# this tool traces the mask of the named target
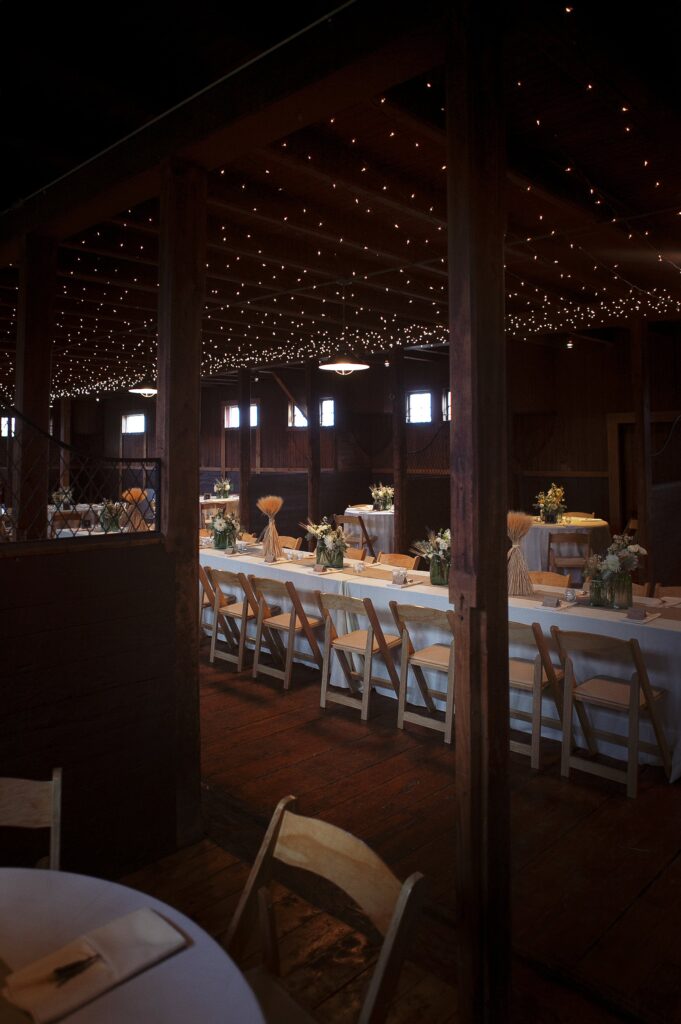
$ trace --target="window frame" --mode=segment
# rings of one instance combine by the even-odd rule
[[[444,388],[442,396],[442,416],[443,422],[451,422],[452,416],[452,409],[451,388]]]
[[[121,414],[121,437],[126,436],[142,436],[147,434],[147,414],[143,411],[136,410],[131,412]],[[126,429],[127,421],[134,418],[141,418],[144,425],[142,430],[132,430]]]
[[[223,402],[223,414],[222,416],[223,430],[239,430],[240,423],[233,425],[225,423],[229,409],[236,409],[239,417],[239,404],[231,402]],[[250,429],[258,429],[260,424],[259,401],[250,402],[249,408],[250,410],[249,423]],[[255,410],[256,422],[252,423],[253,415],[253,410]]]
[[[319,399],[319,424],[321,429],[333,429],[335,426],[335,398],[332,396],[326,396]],[[309,425],[309,421],[303,415],[299,407],[294,403],[289,400],[287,408],[287,423],[288,429],[301,430],[308,429]],[[333,424],[322,424],[323,406],[323,402],[331,402],[333,410]],[[295,423],[295,415],[296,411],[305,421],[305,424]]]
[[[433,420],[433,410],[432,391],[428,389],[420,389],[407,392],[406,398],[405,419],[406,424],[417,425],[432,424]],[[429,419],[424,419],[412,420],[410,417],[410,401],[412,397],[419,395],[428,395],[429,399]]]

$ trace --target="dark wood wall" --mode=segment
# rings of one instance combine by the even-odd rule
[[[172,681],[174,633],[174,564],[160,540],[116,538],[85,543],[73,542],[11,556],[6,545],[0,558],[0,620],[2,633],[0,671],[3,713],[0,717],[0,775],[49,778],[54,766],[63,767],[63,869],[108,875],[154,860],[175,847],[175,700]],[[31,863],[45,852],[45,835],[0,831],[0,863]]]

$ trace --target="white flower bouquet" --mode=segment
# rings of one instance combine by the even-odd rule
[[[227,498],[232,490],[232,484],[228,477],[223,477],[215,480],[213,487],[214,494],[219,498]]]
[[[237,536],[240,531],[240,523],[237,515],[233,513],[228,513],[224,516],[220,511],[209,519],[210,528],[213,534],[213,542],[215,547],[221,549],[225,549],[229,547],[235,547]]]
[[[341,527],[334,527],[327,517],[323,517],[320,523],[316,524],[310,521],[300,524],[307,532],[308,539],[316,539],[317,543],[316,552],[316,559],[317,563],[328,567],[343,568],[343,556],[349,545]]]
[[[393,508],[394,502],[394,487],[389,485],[384,485],[380,482],[377,484],[373,484],[370,489],[373,501],[374,507],[377,510],[387,511]]]
[[[59,487],[52,495],[53,502],[57,510],[65,508],[67,509],[74,505],[73,492],[71,487]]]
[[[447,585],[451,563],[451,532],[449,528],[444,528],[437,531],[429,531],[426,539],[415,542],[412,550],[426,559],[430,562],[430,573],[431,583],[435,585]]]
[[[591,555],[587,561],[584,572],[585,578],[600,580],[607,582],[620,573],[632,573],[638,566],[641,558],[647,554],[647,550],[637,543],[631,543],[631,538],[626,535],[615,535],[611,544],[604,555]]]
[[[105,532],[116,532],[120,530],[121,526],[120,521],[125,509],[123,502],[106,499],[103,503],[102,507],[99,513],[99,521],[102,528]]]

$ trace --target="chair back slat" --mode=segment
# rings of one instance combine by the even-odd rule
[[[409,623],[416,623],[422,625],[429,625],[447,632],[453,632],[454,617],[452,611],[429,608],[419,606],[402,604],[391,600],[390,605],[396,624],[398,628]]]
[[[366,610],[362,599],[337,594],[318,592],[316,594],[318,603],[323,612],[327,613],[331,611],[342,611],[361,616],[366,616]]]
[[[558,532],[549,534],[549,546],[558,545],[574,544],[581,548],[590,550],[590,540],[588,532],[576,532]]]
[[[288,593],[285,582],[278,580],[249,575],[249,581],[258,600],[262,594],[265,598],[268,596],[287,597]]]
[[[530,646],[536,649],[536,645],[535,636],[532,625],[514,621],[509,621],[508,626],[508,639],[509,645]]]
[[[59,869],[61,802],[61,768],[53,769],[52,779],[47,781],[12,778],[0,778],[0,826],[31,829],[38,828],[47,828],[51,829],[49,867],[54,870]]]
[[[627,658],[633,662],[632,641],[604,635],[581,632],[560,630],[557,626],[552,626],[551,630],[562,658],[574,653],[594,656]]]
[[[531,581],[534,585],[543,586],[563,587],[567,588],[570,584],[570,576],[548,571],[530,571],[528,574]]]
[[[274,857],[291,866],[311,871],[337,885],[359,905],[379,931],[384,935],[388,929],[401,888],[401,884],[379,857],[361,840],[339,828],[324,821],[306,817],[288,811],[284,814],[274,852]]]
[[[279,535],[279,540],[282,547],[300,551],[302,544],[302,537],[296,537],[285,535]]]
[[[417,568],[420,558],[418,555],[412,556],[399,553],[384,552],[380,552],[377,559],[377,563],[393,566],[410,570],[414,570]]]
[[[681,586],[661,586],[660,584],[656,584],[654,591],[654,595],[656,598],[669,597],[681,597]]]

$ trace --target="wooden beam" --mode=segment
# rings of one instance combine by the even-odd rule
[[[508,681],[506,554],[507,446],[503,258],[503,208],[504,180],[501,120],[499,10],[464,0],[453,6],[447,69],[447,156],[450,340],[450,376],[453,410],[450,445],[452,558],[449,595],[456,610],[455,662],[456,752],[456,853],[453,868],[458,917],[458,1017],[462,1024],[502,1024],[507,1020],[510,937],[509,904]]]
[[[250,531],[251,522],[250,507],[251,479],[251,455],[250,394],[250,372],[248,368],[243,367],[238,370],[239,437],[239,471],[240,519],[242,526],[245,530]]]
[[[321,439],[320,434],[320,414],[319,371],[316,364],[310,362],[305,367],[305,386],[308,424],[307,431],[307,512],[309,519],[313,522],[319,522],[320,514]]]
[[[283,377],[281,372],[279,373],[271,371],[271,375],[282,391],[285,395],[292,406],[297,406],[305,418],[308,419],[308,412],[306,396],[305,394],[301,397],[296,398]]]
[[[404,375],[404,359],[402,350],[396,350],[391,356],[393,452],[394,520],[394,551],[406,554],[407,543],[406,534],[406,434],[405,423],[406,405]]]
[[[60,412],[59,435],[60,441],[69,446],[71,442],[71,398],[62,398],[60,401]],[[60,486],[67,488],[70,483],[70,451],[62,449],[60,453]]]
[[[652,583],[656,580],[654,565],[655,554],[652,544],[652,444],[650,398],[649,349],[648,329],[645,320],[637,320],[631,325],[630,338],[631,368],[635,424],[634,444],[636,475],[637,509],[638,528],[637,535],[640,544],[647,549],[648,553],[641,570],[644,579]]]
[[[174,681],[176,704],[176,837],[180,847],[198,840],[202,834],[200,799],[200,772],[197,596],[198,592],[199,466],[201,323],[205,273],[206,173],[195,167],[168,164],[164,170],[161,209],[158,324],[159,328],[157,419],[157,453],[162,461],[161,517],[167,550],[175,556],[175,622]]]
[[[18,488],[18,540],[33,540],[46,538],[46,509],[48,499],[49,419],[51,372],[51,341],[53,326],[53,305],[56,282],[56,247],[51,239],[38,235],[27,235],[23,241],[17,310],[16,390],[15,405],[30,423],[17,422],[17,447],[20,453],[16,484]]]

